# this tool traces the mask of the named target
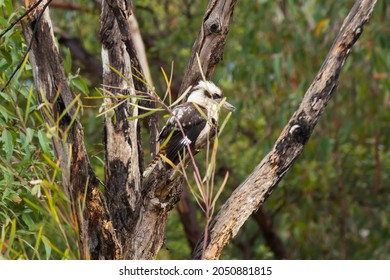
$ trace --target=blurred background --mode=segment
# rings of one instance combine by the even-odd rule
[[[234,240],[223,250],[222,259],[390,259],[390,48],[390,2],[379,0],[371,20],[353,49],[341,73],[337,90],[316,127],[302,154],[261,209],[250,217]],[[212,80],[222,88],[227,98],[236,108],[220,138],[217,164],[218,184],[222,182],[225,172],[229,171],[228,183],[219,199],[220,206],[269,151],[301,100],[320,67],[354,1],[350,0],[336,1],[242,0],[237,2],[225,49],[223,60],[216,69]],[[0,93],[0,223],[1,227],[0,256],[6,259],[78,259],[76,228],[69,210],[69,203],[63,191],[56,161],[51,145],[49,127],[45,126],[40,115],[28,60],[6,90]],[[92,0],[77,1],[59,0],[51,4],[50,13],[61,50],[69,83],[76,94],[82,94],[84,108],[81,112],[87,147],[97,175],[103,180],[102,118],[96,118],[102,100],[91,100],[86,97],[101,95],[101,67],[99,29],[100,3]],[[208,0],[132,1],[144,42],[155,89],[162,96],[167,89],[160,67],[169,73],[174,68],[172,91],[176,95],[205,11]],[[191,254],[189,232],[184,230],[183,216],[175,209],[171,214],[167,225],[166,244],[159,254],[159,259],[189,259]],[[0,39],[0,84],[2,89],[27,48],[19,24]],[[0,29],[3,30],[24,11],[19,2],[0,1]],[[200,235],[204,223],[203,214],[190,198],[189,205],[193,212],[193,232]],[[145,130],[145,162],[149,162],[147,134]],[[205,156],[202,152],[196,158],[201,164]]]

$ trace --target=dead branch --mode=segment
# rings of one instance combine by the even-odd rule
[[[251,214],[259,208],[270,195],[280,181],[301,153],[328,102],[332,97],[335,91],[340,72],[351,49],[362,33],[364,24],[370,19],[376,1],[368,0],[357,0],[345,20],[320,70],[305,95],[298,109],[293,115],[277,140],[273,148],[241,185],[231,195],[212,222],[210,226],[208,243],[204,254],[206,259],[218,259],[224,246],[236,235],[241,227]],[[194,253],[195,260],[201,258],[203,242],[201,239]]]
[[[202,65],[202,70],[205,75],[206,79],[210,80],[217,64],[222,60],[226,38],[230,28],[230,24],[232,19],[236,0],[210,0],[202,22],[200,33],[193,46],[191,58],[185,72],[179,94],[181,95],[189,86],[194,84],[199,80],[201,80],[201,73],[197,63],[196,55],[198,54]]]

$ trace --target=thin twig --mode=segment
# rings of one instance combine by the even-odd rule
[[[29,9],[13,22],[0,34],[0,38],[2,37],[9,31],[25,17],[35,9],[43,0],[38,0],[34,5],[29,8]]]

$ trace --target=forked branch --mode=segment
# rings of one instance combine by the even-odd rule
[[[352,8],[345,20],[320,70],[305,95],[298,109],[293,115],[277,140],[273,148],[241,185],[237,188],[223,206],[212,222],[209,232],[208,245],[203,253],[206,259],[218,259],[224,246],[236,235],[241,227],[251,214],[260,207],[272,192],[284,175],[301,153],[328,102],[332,97],[336,88],[340,72],[351,49],[362,33],[363,27],[370,18],[376,1],[370,0],[358,0]],[[194,259],[202,258],[202,239],[194,252]]]

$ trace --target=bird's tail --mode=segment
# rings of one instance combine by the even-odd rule
[[[164,151],[159,151],[158,153],[150,163],[148,164],[143,173],[143,177],[145,178],[149,177],[149,176],[156,167],[157,166],[161,165],[161,168],[164,163],[164,161],[161,156],[163,153],[164,155]]]

